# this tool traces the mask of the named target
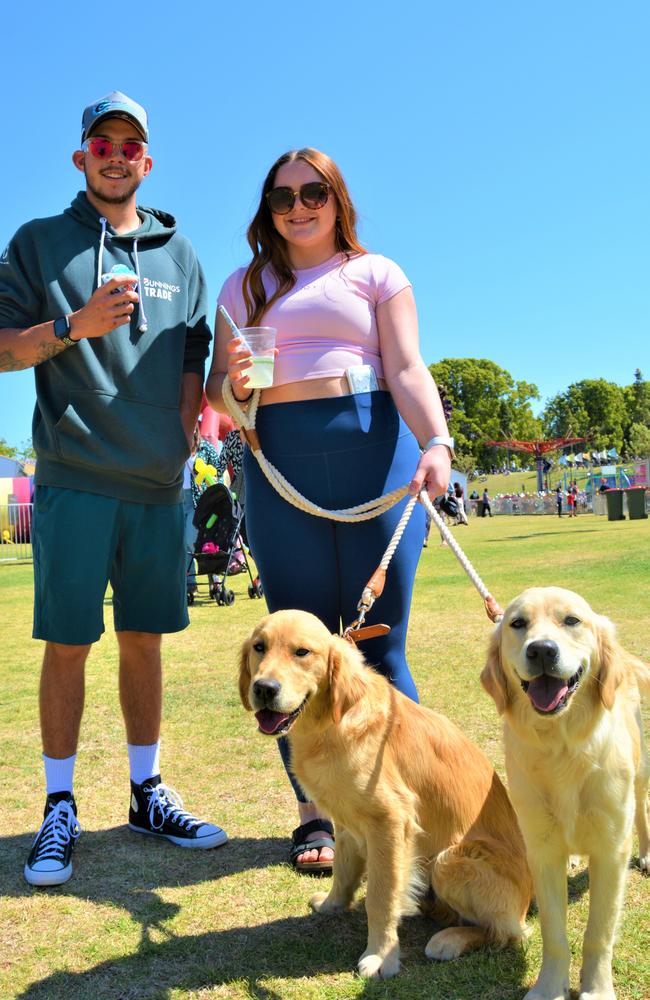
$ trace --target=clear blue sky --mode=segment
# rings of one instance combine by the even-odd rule
[[[110,6],[75,2],[39,3],[4,5],[2,16],[3,131],[0,160],[0,243],[4,244],[24,220],[61,212],[81,185],[69,156],[79,143],[81,113],[85,105],[115,88],[124,91],[149,109],[154,170],[141,189],[141,202],[171,211],[197,249],[208,278],[212,306],[224,277],[247,259],[245,232],[268,167],[287,148],[311,144],[328,152],[341,166],[360,214],[364,245],[398,260],[413,282],[420,316],[422,351],[426,363],[453,356],[489,357],[517,378],[537,383],[544,401],[580,378],[603,377],[628,385],[637,366],[650,378],[650,3],[595,0],[471,0],[467,2],[352,0],[346,3],[178,2]],[[0,375],[0,436],[16,446],[29,437],[34,396],[32,371]]]

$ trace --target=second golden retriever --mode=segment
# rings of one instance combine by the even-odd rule
[[[510,791],[525,839],[534,880],[543,941],[543,960],[538,979],[524,1000],[562,1000],[569,995],[570,949],[566,934],[567,900],[566,869],[570,853],[589,857],[590,908],[583,946],[580,1000],[615,1000],[611,969],[613,944],[631,849],[635,814],[639,838],[641,870],[650,872],[650,842],[646,793],[650,772],[641,725],[639,684],[650,690],[650,669],[618,645],[611,622],[594,612],[579,595],[558,587],[528,588],[510,604],[493,636],[481,680],[503,716],[506,760]]]
[[[532,887],[523,841],[507,793],[486,756],[450,720],[412,702],[366,665],[361,654],[351,643],[331,634],[317,618],[304,612],[282,611],[263,619],[242,646],[239,689],[244,706],[255,711],[260,731],[270,736],[289,735],[293,768],[300,783],[324,813],[335,819],[337,839],[331,891],[315,895],[310,903],[316,911],[328,913],[348,908],[366,870],[367,874],[366,908],[368,923],[367,947],[357,963],[361,975],[390,977],[400,970],[398,928],[401,916],[415,910],[417,894],[432,888],[450,925],[432,936],[425,953],[435,959],[450,959],[488,942],[501,944],[524,937]]]

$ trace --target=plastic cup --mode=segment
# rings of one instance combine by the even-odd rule
[[[275,356],[276,328],[270,327],[244,327],[239,330],[240,335],[250,349],[252,356],[252,366],[245,370],[248,380],[248,387],[255,389],[262,389],[272,386]]]

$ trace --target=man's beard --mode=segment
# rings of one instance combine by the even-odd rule
[[[97,189],[90,180],[86,172],[86,183],[88,188],[95,198],[107,204],[114,204],[116,205],[125,203],[129,201],[138,189],[141,183],[140,179],[135,180],[128,188],[124,189],[122,193],[118,195],[109,195]]]

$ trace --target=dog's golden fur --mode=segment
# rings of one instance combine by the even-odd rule
[[[311,902],[315,911],[332,912],[348,907],[367,869],[368,943],[358,965],[361,975],[389,977],[399,970],[398,924],[402,915],[415,910],[415,897],[431,886],[451,925],[433,936],[425,949],[430,958],[450,959],[487,942],[503,944],[526,934],[525,918],[533,890],[524,845],[507,793],[486,756],[448,719],[412,702],[366,665],[360,652],[350,643],[330,634],[318,619],[304,612],[282,611],[264,618],[242,645],[239,690],[245,708],[257,710],[259,722],[270,732],[276,718],[287,720],[294,773],[313,801],[335,821],[337,839],[331,892],[315,895]]]
[[[639,686],[650,690],[650,668],[618,646],[611,622],[595,613],[581,597],[567,590],[552,587],[527,589],[509,605],[492,638],[481,680],[503,717],[506,760],[510,791],[525,839],[534,880],[544,947],[541,971],[526,1000],[560,1000],[568,996],[570,954],[566,934],[566,864],[571,853],[589,856],[590,910],[583,946],[580,1000],[614,1000],[611,970],[612,949],[630,854],[635,816],[639,839],[641,870],[650,871],[650,846],[647,799],[649,768],[641,725]],[[537,684],[531,698],[531,684]]]

